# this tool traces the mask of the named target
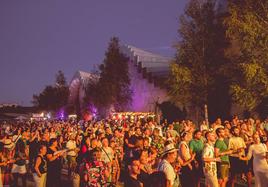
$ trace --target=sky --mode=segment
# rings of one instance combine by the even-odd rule
[[[55,76],[58,70],[62,70],[66,77],[69,83],[77,70],[87,71],[91,70],[103,61],[105,52],[111,37],[115,36],[119,37],[121,44],[127,44],[166,56],[172,57],[175,52],[173,46],[179,38],[177,31],[179,26],[179,17],[182,13],[188,0],[42,0],[0,0],[0,103],[16,103],[20,105],[31,106],[32,95],[40,93],[47,85],[52,85],[55,81]]]

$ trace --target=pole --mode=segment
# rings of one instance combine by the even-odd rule
[[[208,109],[207,104],[204,105],[205,117],[206,125],[209,126],[208,115]]]

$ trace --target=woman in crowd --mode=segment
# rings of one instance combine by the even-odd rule
[[[57,146],[58,150],[63,150],[65,146],[64,144],[64,140],[62,136],[58,136],[56,137],[57,139]]]
[[[19,141],[16,147],[15,158],[16,162],[13,164],[11,172],[13,174],[14,178],[14,185],[17,186],[18,186],[18,178],[21,177],[22,179],[22,181],[23,187],[26,187],[27,172],[26,167],[26,160],[28,160],[28,156],[27,154],[25,145],[23,141]]]
[[[253,135],[253,139],[254,143],[249,147],[248,153],[246,157],[240,157],[241,160],[250,160],[253,155],[253,168],[255,177],[256,185],[254,186],[259,187],[266,187],[268,183],[268,172],[267,153],[268,151],[266,145],[260,142],[260,137],[258,133],[256,133]]]
[[[191,160],[191,156],[190,151],[188,144],[191,138],[189,133],[187,132],[183,132],[181,135],[181,141],[179,145],[179,155],[183,162],[187,162],[187,161]],[[193,171],[193,167],[191,163],[186,164],[188,165],[182,167],[181,170],[181,181],[182,187],[187,187],[191,185],[192,181],[193,174],[192,169]]]
[[[35,159],[33,175],[36,187],[46,187],[47,169],[47,162],[45,156],[47,152],[47,147],[44,145],[40,145],[39,149],[38,150],[38,155]]]
[[[63,154],[63,152],[58,152],[57,143],[58,145],[57,139],[53,138],[51,139],[50,140],[49,145],[50,145],[47,151],[47,162],[48,160],[47,167],[47,186],[52,187],[57,187],[61,185],[61,170],[62,168],[61,157]]]

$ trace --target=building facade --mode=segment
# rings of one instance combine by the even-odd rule
[[[128,45],[124,45],[120,47],[121,52],[128,57],[129,69],[129,75],[131,82],[130,88],[133,92],[132,99],[132,103],[130,107],[130,111],[137,112],[156,112],[158,104],[168,101],[169,97],[165,88],[165,82],[167,78],[169,70],[169,65],[172,59],[156,54]],[[82,71],[76,72],[71,81],[69,87],[70,91],[69,100],[69,105],[75,106],[77,111],[83,107],[81,106],[87,106],[84,100],[86,88],[89,82],[95,83],[99,80],[99,75]]]

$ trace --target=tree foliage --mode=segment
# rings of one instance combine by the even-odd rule
[[[123,111],[131,104],[132,92],[130,88],[130,80],[128,68],[128,59],[125,55],[120,52],[119,39],[116,37],[112,37],[109,44],[108,48],[105,54],[104,62],[99,66],[100,72],[100,76],[99,81],[95,84],[89,83],[86,93],[88,101],[92,101],[94,105],[98,107],[100,110],[104,108],[109,108],[113,106],[117,111]]]
[[[55,86],[50,85],[45,87],[43,91],[39,94],[37,95],[33,95],[33,104],[39,108],[41,109],[48,110],[54,110],[54,111],[66,105],[68,100],[69,93],[69,89],[67,83],[66,84],[66,79],[62,71],[58,71],[58,72],[56,75],[56,79]]]
[[[60,69],[56,75],[56,86],[59,86],[66,87],[67,85],[66,79],[63,72],[62,72]]]
[[[245,110],[252,111],[261,104],[264,98],[268,96],[268,23],[268,1],[264,0],[231,0],[229,3],[229,15],[224,22],[228,29],[226,33],[229,38],[232,42],[236,49],[235,53],[229,51],[233,49],[227,50],[228,56],[233,63],[231,68],[232,70],[230,76],[232,80],[232,84],[230,90],[233,100],[238,104],[242,106]]]
[[[209,96],[217,83],[217,79],[222,76],[220,69],[226,61],[223,50],[227,44],[224,36],[224,29],[222,26],[221,22],[217,21],[217,15],[215,12],[215,0],[209,0],[203,1],[195,0],[191,0],[185,10],[185,12],[180,19],[180,26],[178,32],[181,39],[176,46],[176,57],[171,66],[171,73],[168,82],[170,86],[169,94],[174,102],[185,104],[192,104],[193,106],[202,107],[209,102]]]

